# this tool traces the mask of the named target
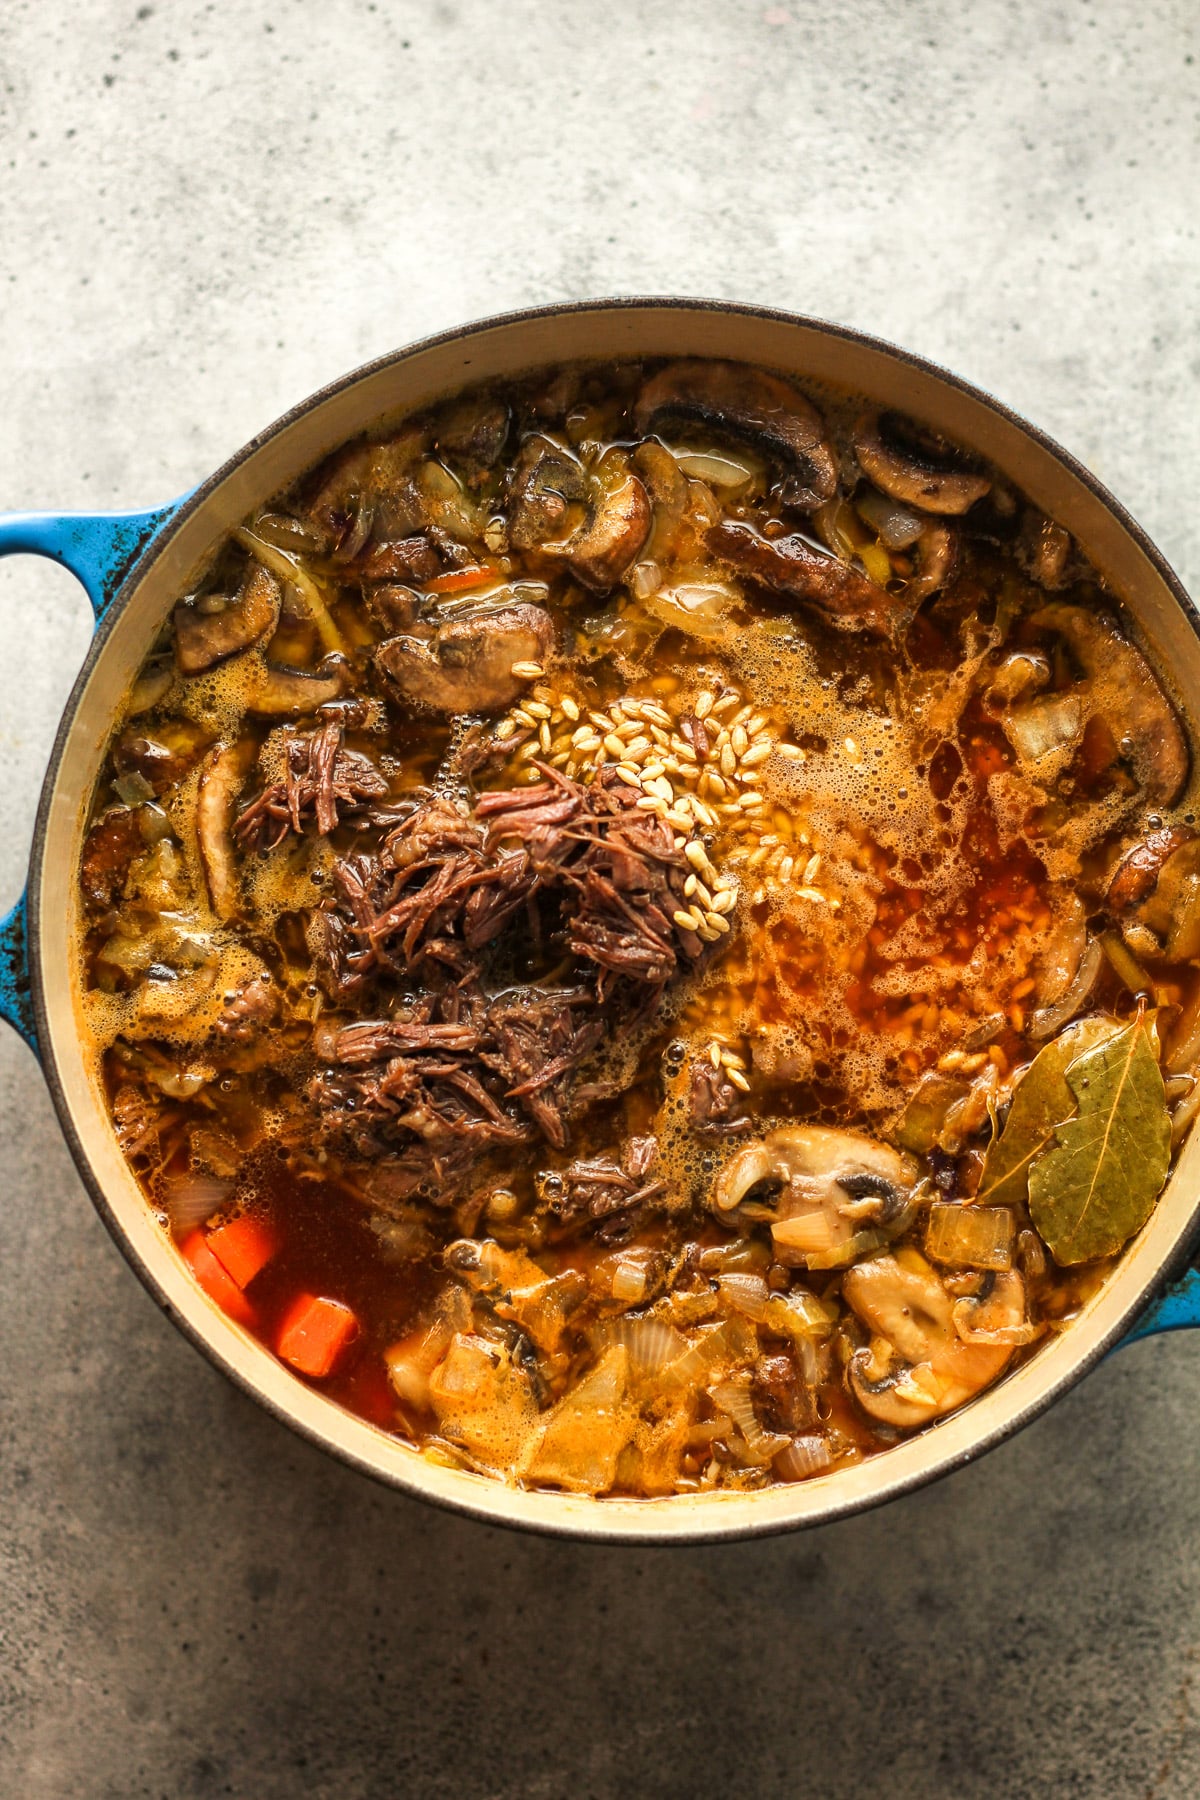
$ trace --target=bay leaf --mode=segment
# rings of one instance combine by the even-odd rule
[[[1029,1208],[1034,1224],[1059,1265],[1068,1266],[1116,1253],[1148,1218],[1169,1168],[1171,1135],[1163,1081],[1155,1053],[1152,1022],[1140,1014],[1126,1027],[1070,1064],[1065,1079],[1078,1104],[1078,1113],[1055,1130],[1055,1143],[1031,1167],[1028,1178]]]
[[[985,1205],[1014,1205],[1026,1202],[1029,1171],[1035,1159],[1051,1146],[1056,1128],[1076,1113],[1076,1099],[1066,1080],[1066,1069],[1077,1058],[1114,1036],[1120,1028],[1111,1020],[1091,1016],[1074,1023],[1040,1051],[1017,1084],[1003,1130],[989,1142],[975,1203]]]

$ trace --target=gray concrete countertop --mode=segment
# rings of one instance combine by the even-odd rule
[[[432,329],[509,306],[609,292],[705,293],[766,302],[854,323],[943,361],[1026,412],[1099,471],[1193,584],[1200,587],[1200,358],[1197,347],[1200,37],[1191,0],[913,0],[545,4],[489,0],[150,0],[6,0],[0,49],[0,498],[4,507],[152,505],[188,487],[290,403],[349,367]],[[0,1552],[0,1792],[17,1797],[483,1797],[777,1795],[1157,1800],[1200,1792],[1200,1341],[1181,1334],[1123,1351],[1021,1437],[942,1485],[871,1515],[791,1539],[663,1553],[539,1542],[422,1509],[321,1458],[231,1389],[161,1318],[107,1239],[76,1178],[31,1055],[9,1035],[0,1042]],[[66,574],[22,558],[0,568],[1,908],[19,891],[43,759],[88,634],[84,600]]]

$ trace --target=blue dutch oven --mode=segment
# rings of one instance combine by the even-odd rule
[[[1097,479],[1046,437],[989,396],[904,351],[848,330],[776,312],[703,301],[633,300],[548,308],[494,319],[436,336],[358,371],[296,407],[184,499],[149,511],[110,514],[46,513],[0,517],[0,555],[28,553],[56,560],[81,580],[94,610],[97,632],[58,729],[41,795],[26,894],[0,924],[0,1011],[40,1059],[57,1113],[86,1186],[119,1247],[157,1301],[214,1362],[279,1418],[345,1461],[405,1491],[495,1522],[606,1540],[685,1541],[751,1536],[830,1519],[882,1501],[970,1461],[1041,1411],[1116,1345],[1155,1332],[1200,1324],[1200,1275],[1186,1266],[1200,1220],[1200,1140],[1187,1142],[1151,1218],[1100,1292],[1068,1327],[974,1403],[882,1454],[826,1476],[748,1494],[693,1494],[657,1500],[608,1500],[521,1490],[424,1459],[412,1446],[359,1419],[300,1382],[200,1292],[149,1209],[117,1146],[81,1035],[74,878],[89,801],[117,710],[172,604],[230,528],[344,441],[470,383],[564,360],[642,356],[714,356],[756,363],[847,389],[908,414],[981,453],[1073,534],[1135,621],[1186,713],[1188,696],[1200,694],[1200,623],[1189,599],[1162,556]]]

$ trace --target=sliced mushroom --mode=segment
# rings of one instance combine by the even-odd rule
[[[212,595],[179,601],[174,610],[175,653],[179,669],[185,675],[196,675],[254,644],[273,631],[278,620],[282,588],[275,575],[259,563],[253,563],[238,595],[234,600]]]
[[[958,561],[958,539],[953,529],[941,522],[933,522],[925,525],[917,542],[917,569],[905,592],[906,601],[919,603],[935,592],[946,586],[955,573]]]
[[[1029,1343],[1039,1335],[1040,1327],[1028,1319],[1024,1278],[1016,1269],[982,1274],[976,1293],[957,1299],[952,1308],[953,1323],[961,1340],[968,1344],[987,1344],[1013,1347]]]
[[[1070,584],[1069,563],[1073,540],[1065,529],[1033,509],[1028,509],[1025,513],[1016,546],[1017,557],[1037,584],[1048,590],[1059,590]]]
[[[1034,1042],[1044,1042],[1074,1018],[1090,1000],[1105,965],[1099,939],[1088,940],[1086,910],[1077,894],[1055,887],[1048,894],[1055,911],[1054,921],[1035,962],[1037,1007],[1028,1022],[1029,1035]]]
[[[957,453],[931,433],[918,433],[912,425],[889,414],[868,414],[859,422],[853,441],[859,464],[873,483],[893,498],[929,513],[961,515],[989,492],[991,479],[963,467]]]
[[[1174,826],[1151,832],[1126,850],[1118,862],[1108,882],[1105,893],[1105,906],[1114,919],[1130,913],[1153,894],[1164,866],[1177,850],[1194,839],[1195,833],[1187,826]]]
[[[141,733],[134,727],[127,727],[114,744],[112,754],[114,766],[121,777],[134,773],[145,781],[156,797],[162,795],[184,778],[211,744],[215,734],[189,721],[165,719],[155,728],[152,736]]]
[[[651,440],[638,445],[631,458],[648,491],[653,509],[652,529],[644,549],[646,556],[656,560],[667,559],[675,549],[681,522],[689,502],[689,485],[674,456],[661,444]]]
[[[428,432],[417,427],[385,443],[360,443],[337,453],[319,472],[315,490],[305,512],[306,519],[318,528],[335,550],[364,536],[360,521],[368,510],[367,529],[384,539],[401,538],[421,530],[428,522],[426,505],[414,476],[414,467],[428,440]]]
[[[442,563],[428,537],[422,533],[372,544],[365,554],[359,555],[355,564],[355,574],[365,583],[428,582],[442,572]]]
[[[955,1326],[953,1300],[932,1267],[902,1266],[894,1257],[885,1254],[854,1266],[842,1279],[843,1298],[873,1334],[872,1345],[854,1352],[847,1367],[847,1384],[863,1410],[881,1422],[904,1429],[919,1426],[963,1404],[1000,1375],[1012,1352],[1009,1344],[963,1342]]]
[[[316,670],[309,670],[268,663],[246,702],[248,713],[255,716],[274,717],[295,717],[311,712],[322,705],[338,699],[352,685],[352,672],[346,658],[334,652],[325,657]]]
[[[375,664],[393,692],[405,702],[446,714],[491,713],[508,705],[526,689],[526,679],[512,672],[514,664],[543,662],[554,647],[554,625],[548,612],[531,604],[518,604],[458,616],[425,634],[401,635],[385,641],[375,652]]]
[[[667,365],[643,387],[633,415],[637,431],[647,435],[677,422],[698,422],[733,439],[758,447],[796,472],[788,501],[809,512],[833,496],[837,487],[837,463],[820,414],[792,384],[746,365],[727,362],[683,361]]]
[[[1153,889],[1137,909],[1137,921],[1161,939],[1167,956],[1174,961],[1188,961],[1200,955],[1200,840],[1189,832],[1164,860]]]
[[[583,585],[598,593],[607,593],[640,551],[650,531],[652,512],[647,492],[622,453],[610,452],[590,475],[574,455],[549,439],[534,437],[523,446],[510,474],[508,536],[514,548],[539,550],[545,555],[566,562]]]
[[[607,593],[637,556],[649,534],[652,518],[650,501],[643,483],[632,473],[624,456],[614,453],[605,458],[592,478],[593,504],[587,523],[565,543],[543,545],[544,553],[564,559],[580,582],[595,593]]]
[[[507,402],[498,397],[483,397],[458,402],[439,418],[436,425],[435,448],[460,465],[470,480],[477,480],[494,467],[503,452],[511,424],[511,410]]]
[[[588,479],[582,464],[569,452],[545,437],[530,437],[522,447],[508,475],[508,537],[512,548],[526,550],[539,548],[548,540],[561,536],[568,526],[571,505],[585,505],[588,498]]]
[[[1190,763],[1186,740],[1174,710],[1140,651],[1123,635],[1112,618],[1075,605],[1055,601],[1031,615],[1034,626],[1056,633],[1066,641],[1082,669],[1094,709],[1105,718],[1122,756],[1128,761],[1148,800],[1157,805],[1171,805],[1187,780]]]
[[[238,866],[231,833],[232,822],[238,797],[255,758],[256,747],[252,738],[244,738],[233,744],[219,744],[210,754],[199,780],[195,815],[198,846],[212,909],[220,921],[226,922],[236,914],[239,902]]]
[[[709,528],[705,539],[712,552],[728,564],[789,599],[817,607],[836,627],[886,635],[897,608],[887,591],[847,564],[815,548],[808,539],[796,534],[768,540],[748,523],[726,519]]]
[[[919,1174],[913,1159],[861,1134],[814,1126],[780,1128],[743,1147],[720,1171],[713,1193],[713,1206],[719,1217],[745,1206],[745,1215],[770,1219],[776,1259],[789,1266],[838,1267],[896,1235],[909,1222],[912,1193]],[[775,1191],[754,1200],[756,1187]]]

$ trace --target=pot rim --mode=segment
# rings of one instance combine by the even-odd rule
[[[129,568],[96,631],[64,707],[48,760],[35,821],[29,868],[27,932],[32,1004],[47,1086],[72,1158],[108,1233],[155,1302],[218,1370],[277,1420],[314,1445],[375,1480],[422,1502],[504,1528],[611,1543],[663,1546],[752,1539],[823,1524],[885,1504],[973,1462],[1039,1415],[1105,1357],[1167,1281],[1182,1270],[1200,1232],[1200,1196],[1189,1227],[1166,1261],[1154,1267],[1106,1330],[1073,1360],[1054,1381],[958,1451],[945,1452],[933,1464],[886,1478],[887,1454],[872,1460],[881,1473],[876,1492],[840,1494],[834,1485],[823,1508],[809,1517],[723,1522],[717,1512],[668,1534],[653,1526],[663,1507],[679,1506],[672,1497],[644,1501],[646,1528],[617,1521],[611,1500],[590,1499],[586,1522],[538,1516],[533,1492],[527,1517],[500,1512],[494,1498],[512,1491],[498,1481],[482,1477],[476,1502],[469,1482],[452,1495],[431,1492],[351,1445],[338,1442],[263,1389],[205,1330],[178,1310],[155,1273],[131,1244],[81,1139],[60,1073],[47,1004],[42,961],[42,876],[50,809],[80,700],[125,606],[174,533],[238,469],[265,445],[325,403],[368,378],[431,351],[501,328],[589,313],[682,311],[734,316],[799,328],[876,352],[958,391],[1022,433],[1076,478],[1118,523],[1152,567],[1200,641],[1200,612],[1166,558],[1124,506],[1090,470],[1055,440],[995,396],[931,360],[857,328],[778,308],[694,296],[635,295],[543,304],[479,318],[432,334],[369,361],[316,390],[247,441],[185,498]],[[969,1415],[979,1403],[975,1400],[951,1416]]]

